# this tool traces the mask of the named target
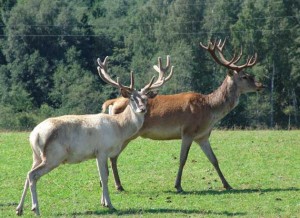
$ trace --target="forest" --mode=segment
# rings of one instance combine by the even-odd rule
[[[246,71],[268,87],[262,92],[249,94],[241,96],[239,105],[218,124],[218,128],[263,129],[291,129],[300,127],[300,25],[300,2],[292,0],[121,0],[1,0],[0,10],[0,130],[30,130],[38,123],[48,117],[69,114],[77,114],[100,113],[102,104],[105,100],[119,96],[119,91],[103,83],[97,72],[97,57],[103,59],[109,55],[109,73],[115,77],[119,77],[123,84],[128,84],[131,70],[135,73],[137,87],[143,86],[155,73],[152,67],[160,56],[165,63],[167,54],[171,56],[171,63],[174,67],[174,77],[160,90],[160,94],[172,94],[191,91],[209,94],[220,86],[226,75],[226,69],[214,62],[205,50],[200,47],[200,42],[207,44],[208,40],[228,39],[224,53],[228,59],[243,48],[243,59],[239,62],[244,63],[248,55],[258,54],[258,63]]]

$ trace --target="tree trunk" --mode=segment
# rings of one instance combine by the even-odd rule
[[[297,108],[298,110],[297,97],[295,91],[295,89],[293,89],[292,91],[293,101],[292,99],[293,103],[293,107],[294,117],[295,126],[298,126],[298,116],[297,118],[298,114],[298,112]]]
[[[270,118],[270,126],[271,128],[274,127],[274,87],[275,71],[275,63],[273,59],[272,66],[272,70],[271,85],[271,90],[270,103],[271,107]]]

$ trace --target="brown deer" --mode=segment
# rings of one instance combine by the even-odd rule
[[[36,189],[36,184],[38,179],[60,165],[66,163],[78,163],[92,158],[96,158],[98,168],[103,190],[101,200],[102,205],[113,209],[109,195],[107,183],[108,183],[108,171],[107,162],[108,158],[117,156],[121,150],[124,142],[136,134],[142,126],[147,108],[147,99],[155,97],[153,90],[156,90],[166,82],[166,78],[160,77],[154,82],[154,76],[148,84],[140,91],[134,90],[134,80],[132,71],[131,73],[131,84],[129,87],[121,84],[118,80],[114,81],[107,73],[107,56],[103,63],[98,58],[98,72],[101,78],[107,83],[120,89],[121,93],[124,98],[128,99],[128,103],[125,108],[121,113],[114,115],[101,114],[85,115],[69,115],[47,119],[36,126],[30,135],[30,142],[33,153],[33,165],[26,178],[23,193],[19,204],[16,209],[17,215],[22,215],[24,202],[28,186],[30,188],[32,199],[32,209],[36,215],[40,215]],[[172,70],[168,79],[172,76]]]
[[[201,47],[208,51],[214,60],[219,64],[228,68],[227,75],[221,86],[210,94],[206,95],[192,92],[169,95],[159,95],[154,99],[149,99],[148,104],[148,109],[143,126],[137,134],[123,144],[123,150],[129,142],[139,136],[156,140],[161,140],[182,139],[180,155],[180,162],[175,185],[177,192],[182,192],[181,180],[183,169],[187,159],[190,147],[193,141],[197,143],[205,154],[216,170],[222,182],[225,189],[233,189],[226,180],[221,171],[216,157],[210,145],[209,138],[214,125],[231,111],[238,103],[240,95],[245,93],[259,91],[265,87],[260,83],[256,81],[254,77],[244,72],[243,69],[251,67],[256,64],[257,58],[256,54],[248,59],[244,65],[236,65],[242,56],[242,50],[239,56],[234,55],[232,59],[228,61],[223,54],[223,50],[226,40],[222,44],[221,40],[218,42],[211,42],[206,46],[200,43]],[[121,112],[128,104],[128,100],[123,98],[119,98],[106,101],[103,105],[103,112],[107,107],[111,107],[110,113],[116,114]],[[117,190],[123,190],[118,173],[117,164],[117,160],[118,156],[110,158],[116,186]],[[164,71],[168,68],[169,63],[166,68],[161,70]]]

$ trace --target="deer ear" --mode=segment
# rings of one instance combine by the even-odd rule
[[[234,75],[234,71],[232,70],[228,70],[227,75],[231,77]]]
[[[148,98],[152,98],[156,97],[156,96],[158,93],[158,91],[150,91],[146,93],[146,94]]]
[[[129,93],[126,89],[122,89],[122,87],[120,90],[122,97],[126,98],[130,98],[130,94],[132,93]]]

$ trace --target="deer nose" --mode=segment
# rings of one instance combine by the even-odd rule
[[[260,91],[268,87],[262,84],[260,82],[257,86],[257,91]]]
[[[142,113],[146,112],[146,107],[145,106],[141,106],[140,108],[141,112],[144,112]]]
[[[136,111],[139,113],[145,113],[146,111],[146,107],[143,105],[139,105]]]

